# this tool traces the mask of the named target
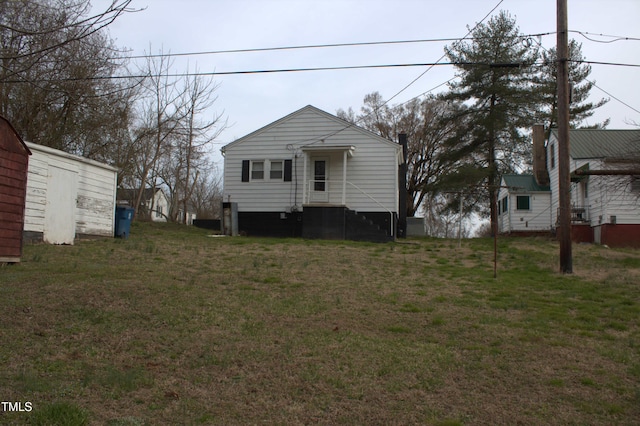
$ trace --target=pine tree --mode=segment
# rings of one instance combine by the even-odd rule
[[[597,103],[587,102],[591,89],[595,86],[595,82],[588,80],[591,70],[590,66],[583,63],[584,59],[581,50],[581,45],[574,40],[570,40],[568,48],[569,56],[568,66],[569,70],[569,80],[571,87],[570,126],[574,128],[583,127],[582,123],[593,115],[596,109],[607,103],[608,99],[601,98]],[[557,59],[556,48],[542,52],[543,65],[537,78],[536,83],[540,86],[542,93],[542,107],[537,121],[543,123],[548,131],[557,126]],[[601,123],[594,123],[588,126],[592,128],[604,128],[610,123],[608,119]]]
[[[451,62],[456,64],[458,80],[450,85],[450,92],[445,96],[449,99],[464,102],[468,107],[465,112],[470,115],[469,124],[464,142],[455,147],[455,154],[467,158],[467,169],[469,164],[481,170],[482,181],[478,183],[478,173],[469,173],[468,185],[486,185],[490,208],[492,229],[497,231],[497,196],[501,173],[520,167],[531,154],[526,130],[530,128],[535,119],[540,101],[534,78],[538,68],[534,66],[539,57],[538,50],[523,41],[527,39],[520,33],[515,21],[507,12],[502,11],[486,24],[479,24],[472,32],[471,42],[463,40],[446,47],[445,52]]]

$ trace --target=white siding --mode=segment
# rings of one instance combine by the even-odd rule
[[[500,183],[502,187],[499,192],[498,199],[500,211],[502,210],[502,198],[507,197],[508,201],[507,211],[500,213],[498,220],[499,232],[503,232],[507,233],[511,232],[536,231],[549,231],[552,229],[550,208],[551,196],[550,192],[511,192],[507,189],[504,180]],[[529,196],[529,210],[517,210],[517,196]]]
[[[550,179],[551,197],[551,225],[555,230],[558,216],[559,197],[558,192],[558,142],[553,133],[552,133],[547,146],[547,167]],[[555,162],[554,167],[551,167],[551,157],[555,158]]]
[[[506,212],[502,212],[502,200],[506,197],[508,200],[509,196],[509,191],[506,187],[506,184],[504,180],[501,180],[501,187],[498,194],[498,207],[497,205],[498,213],[498,232],[505,233],[511,232],[511,228],[510,215]],[[508,208],[510,208],[510,201],[508,201]]]
[[[588,177],[588,187],[590,220],[591,226],[613,223],[613,216],[615,216],[615,223],[620,224],[640,224],[640,192],[634,192],[631,188],[631,176],[598,176],[594,175]],[[598,162],[590,161],[590,169],[604,168],[598,160]]]
[[[346,204],[349,208],[364,211],[397,211],[397,166],[399,146],[353,126],[313,107],[306,107],[225,147],[224,152],[224,200],[238,203],[238,211],[282,212],[290,210],[294,206],[300,207],[303,201],[305,160],[313,156],[329,156],[328,180],[331,196],[330,203],[341,203],[344,151],[339,149],[329,152],[303,152],[305,146],[316,148],[354,146],[353,156],[347,159],[347,181],[360,188],[362,192],[347,184]],[[270,181],[269,176],[269,161],[292,159],[292,182]],[[242,160],[265,161],[265,179],[261,181],[242,182]],[[307,163],[307,179],[312,179],[311,165]],[[375,199],[376,203],[364,193]]]
[[[551,231],[550,214],[550,193],[532,192],[530,193],[514,193],[509,195],[509,204],[508,213],[511,232],[518,231]],[[530,196],[530,210],[517,210],[517,196]]]
[[[608,176],[590,175],[584,181],[588,182],[588,197],[584,197],[584,183],[573,182],[570,187],[572,207],[587,207],[589,223],[593,227],[612,222],[612,216],[616,217],[616,224],[640,224],[640,193],[631,192],[631,176]],[[548,163],[552,193],[552,223],[555,228],[557,220],[559,200],[558,189],[558,166],[551,170],[550,159]],[[573,172],[577,169],[587,164],[590,170],[599,170],[611,168],[610,164],[604,164],[602,160],[597,158],[589,159],[576,159],[570,158],[570,171]],[[552,134],[548,147],[553,146],[557,158],[557,138]],[[547,155],[548,160],[551,155]]]
[[[117,171],[110,166],[43,146],[28,143],[32,155],[29,162],[25,216],[25,231],[45,233],[45,220],[47,205],[47,179],[50,174],[50,168],[54,167],[72,172],[77,176],[76,188],[75,227],[76,234],[82,234],[102,236],[113,236],[114,227],[115,196]]]
[[[149,207],[153,202],[153,211],[149,214],[151,214],[151,220],[154,222],[167,222],[167,215],[169,215],[169,204],[167,198],[162,190],[157,190],[154,194],[154,199],[147,201]],[[158,217],[158,212],[159,210],[162,214]]]

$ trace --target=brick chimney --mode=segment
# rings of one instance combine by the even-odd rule
[[[545,186],[549,185],[550,181],[549,175],[546,162],[546,155],[544,131],[544,125],[540,124],[535,124],[533,127],[533,172],[536,182],[540,185]]]

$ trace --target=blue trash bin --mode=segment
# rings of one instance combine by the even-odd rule
[[[130,227],[132,219],[133,219],[134,209],[130,207],[125,207],[119,206],[116,207],[115,226],[115,237],[124,238],[124,239],[128,238],[130,231]]]

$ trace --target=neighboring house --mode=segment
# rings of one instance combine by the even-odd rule
[[[169,214],[169,202],[163,190],[157,187],[155,188],[145,188],[141,200],[139,211],[135,212],[138,217],[143,217],[154,222],[167,222]],[[117,189],[117,201],[118,205],[126,205],[131,207],[135,207],[136,196],[139,190],[135,189]]]
[[[32,153],[9,121],[0,116],[0,263],[19,263],[22,253],[22,246],[24,222],[25,204],[29,157]]]
[[[631,246],[640,247],[640,130],[609,130],[579,129],[570,131],[570,168],[571,178],[572,236],[575,241],[594,242],[611,246]],[[558,184],[558,138],[557,131],[553,130],[547,143],[546,167],[549,175],[552,194],[551,199],[551,227],[556,228],[558,221],[558,207],[559,203]]]
[[[277,236],[301,236],[306,238],[355,239],[387,241],[395,238],[398,209],[399,180],[398,167],[402,159],[401,146],[312,106],[307,106],[223,147],[224,163],[224,204],[232,204],[238,232],[250,235]]]
[[[102,163],[47,147],[26,142],[32,153],[29,163],[25,212],[24,237],[30,241],[42,241],[53,244],[73,244],[76,237],[98,236],[113,237],[114,231],[117,173],[117,169]]]
[[[592,242],[618,247],[640,247],[640,130],[575,129],[569,131],[569,143],[570,153],[569,170],[571,178],[570,194],[571,198],[571,235],[574,242]],[[554,232],[558,226],[559,206],[558,175],[558,130],[552,130],[549,139],[545,144],[544,136],[535,136],[545,133],[540,126],[534,126],[534,175],[537,183],[544,186],[547,182],[551,190],[549,225]]]
[[[187,206],[187,212],[185,216],[183,206],[179,206],[177,218],[178,222],[183,223],[187,225],[193,225],[195,220],[197,219],[196,207],[189,202]]]
[[[540,185],[532,174],[520,175],[509,174],[502,176],[501,185],[498,196],[498,232],[503,233],[525,235],[543,233],[549,234],[551,230],[551,191],[549,185]]]

